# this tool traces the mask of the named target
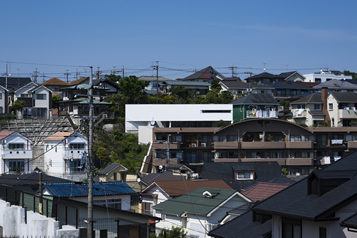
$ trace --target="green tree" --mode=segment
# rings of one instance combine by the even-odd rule
[[[16,100],[12,105],[12,109],[14,110],[18,110],[20,111],[25,107],[26,103],[24,100]]]
[[[344,73],[343,71],[344,75],[348,76],[352,76],[352,79],[357,79],[357,73],[348,71],[344,71]]]
[[[216,90],[220,91],[222,89],[221,85],[220,85],[218,80],[214,79],[212,79],[210,89],[212,90]]]
[[[57,95],[52,95],[52,106],[53,108],[57,108],[58,109],[59,107],[59,103],[57,102],[62,101],[61,97]]]
[[[185,87],[181,86],[176,86],[178,87],[173,87],[171,90],[172,95],[175,96],[176,102],[176,103],[181,104],[185,104],[190,103],[191,99],[192,99],[192,95],[189,90]]]
[[[219,96],[220,100],[220,103],[223,104],[227,104],[233,101],[234,97],[232,93],[229,91],[224,91],[222,92],[221,92]]]

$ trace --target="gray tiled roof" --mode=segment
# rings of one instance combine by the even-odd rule
[[[174,174],[170,171],[166,171],[162,173],[151,173],[142,178],[142,181],[146,184],[150,184],[155,181],[170,180],[183,180],[184,178],[184,176],[172,175]]]
[[[188,76],[181,80],[189,80],[206,79],[211,79],[224,80],[225,78],[224,76],[214,69],[213,68],[212,66],[209,66],[205,68]]]
[[[345,92],[331,92],[332,96],[340,103],[356,103],[357,101],[357,93]]]
[[[323,83],[317,85],[312,88],[316,89],[320,89],[323,87],[327,87],[328,89],[332,89],[343,90],[341,89],[348,90],[357,90],[357,85],[352,84],[344,80],[343,81],[339,80],[330,80]]]
[[[105,175],[117,168],[121,166],[122,167],[126,169],[127,171],[128,169],[119,163],[112,163],[106,167],[100,171],[99,170],[98,175]]]
[[[321,98],[321,94],[314,93],[302,98],[292,102],[289,104],[294,104],[311,103],[323,103]]]
[[[332,219],[334,218],[333,214],[337,209],[346,205],[350,202],[355,200],[357,193],[357,179],[356,175],[357,171],[357,151],[354,151],[343,158],[315,173],[318,176],[325,179],[341,178],[347,181],[327,192],[319,196],[315,194],[308,194],[308,182],[311,175],[280,192],[265,200],[253,208],[254,210],[273,214],[275,214],[311,220],[316,220],[329,218]]]

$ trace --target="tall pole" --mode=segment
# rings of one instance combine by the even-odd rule
[[[156,69],[156,79],[157,83],[156,87],[157,89],[156,102],[158,105],[158,91],[159,93],[158,89],[159,85],[158,80],[158,66],[159,68],[158,63],[160,61],[156,61],[156,65],[152,66],[155,71]]]
[[[71,73],[68,73],[68,70],[66,70],[67,72],[63,74],[67,76],[67,83],[69,83],[68,78],[69,75],[71,75]]]
[[[88,144],[88,162],[89,166],[88,173],[88,219],[87,236],[88,238],[92,238],[93,224],[93,170],[92,166],[93,162],[93,112],[93,88],[92,90],[93,82],[93,68],[94,67],[90,66],[90,73],[89,90],[88,94],[89,100],[89,123]]]
[[[7,90],[7,85],[8,71],[8,65],[6,62],[6,72],[5,76],[6,76],[5,83],[5,87]]]

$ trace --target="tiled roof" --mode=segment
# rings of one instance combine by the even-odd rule
[[[77,85],[82,83],[89,79],[89,77],[84,77],[82,78],[81,78],[77,80],[70,82],[70,85]]]
[[[11,77],[8,77],[7,80],[7,88],[13,90],[21,87],[33,81],[31,79],[31,78],[12,77]],[[6,77],[0,77],[0,85],[4,87],[5,87],[6,83]]]
[[[246,80],[254,79],[258,79],[262,78],[267,79],[283,79],[285,78],[278,75],[271,74],[267,72],[263,72],[263,73],[258,74],[251,77],[252,78],[248,77]]]
[[[100,171],[99,170],[98,175],[106,175],[110,172],[119,167],[123,167],[125,170],[129,170],[127,168],[119,163],[112,163],[106,167]]]
[[[79,197],[88,196],[88,183],[82,183],[81,184],[75,183],[44,183],[45,188],[52,196],[63,197]],[[135,194],[136,192],[124,182],[120,181],[121,182],[107,182],[93,183],[93,196],[114,195]]]
[[[272,221],[271,219],[262,224],[258,221],[252,222],[252,211],[249,211],[237,217],[225,224],[214,229],[209,232],[209,236],[210,235],[214,237],[235,238],[239,237],[240,238],[258,238],[271,237],[266,235],[271,232],[272,226]]]
[[[355,213],[355,214],[342,221],[340,224],[341,226],[346,227],[357,229],[357,213]]]
[[[260,94],[252,93],[248,95],[238,99],[230,103],[231,104],[237,105],[244,104],[257,104],[272,105],[277,105],[278,103],[274,97],[270,94]]]
[[[353,84],[350,83],[346,81],[336,80],[330,80],[319,84],[313,87],[315,89],[321,89],[322,87],[326,87],[329,89],[333,89],[340,90],[344,89],[345,90],[357,90],[357,85]]]
[[[65,139],[74,133],[74,131],[70,131],[68,132],[57,132],[52,135],[45,138],[44,141],[61,141]]]
[[[355,103],[357,100],[357,95],[356,93],[348,92],[331,92],[333,93],[329,93],[340,103]]]
[[[179,216],[185,213],[192,213],[205,216],[215,209],[216,207],[224,202],[234,194],[236,193],[239,194],[234,190],[216,189],[210,188],[199,188],[199,189],[173,199],[167,200],[153,207],[158,210],[162,210],[162,213],[169,214],[175,214]],[[206,191],[207,191],[214,195],[211,197],[207,197],[202,194]]]
[[[52,86],[70,86],[70,84],[57,78],[52,78],[42,83],[41,84],[41,85]]]
[[[146,188],[143,192],[150,189],[151,188],[157,186],[159,187],[171,197],[177,197],[186,194],[195,190],[202,187],[212,188],[223,189],[232,190],[232,188],[226,184],[223,180],[178,180],[174,181],[158,181],[154,182]]]
[[[0,184],[13,186],[16,185],[34,185],[38,186],[39,184],[39,175],[37,172],[33,172],[29,174],[15,175],[17,174],[9,174],[1,175],[0,178]],[[48,175],[44,173],[42,173],[42,179],[43,181],[54,182],[70,182],[70,180],[60,178]]]
[[[238,191],[253,185],[259,182],[268,182],[274,179],[282,177],[281,172],[281,168],[277,162],[227,162],[217,163],[212,162],[208,163],[205,163],[202,168],[202,171],[199,176],[203,179],[221,179],[232,188]],[[235,180],[235,172],[234,167],[240,167],[243,166],[248,166],[254,168],[255,180]]]
[[[2,140],[9,136],[10,135],[16,132],[14,131],[6,130],[2,130],[0,133],[0,140]]]
[[[181,80],[195,80],[199,79],[204,80],[202,79],[207,79],[212,80],[210,79],[224,80],[225,78],[223,75],[218,72],[219,71],[214,70],[212,66],[209,66],[205,68],[188,76]]]
[[[220,82],[220,83],[225,85],[226,86],[230,89],[246,89],[250,87],[248,83],[243,82],[239,81],[224,80]]]
[[[170,171],[166,171],[162,173],[151,173],[140,179],[144,182],[144,183],[148,185],[155,181],[170,180],[182,180],[186,178],[184,176],[172,175],[174,174]]]
[[[282,81],[271,84],[268,84],[268,86],[278,89],[293,89],[308,90],[312,90],[312,88],[303,84],[301,84],[297,82],[289,82]]]
[[[289,104],[293,104],[310,103],[323,103],[321,98],[321,94],[314,93],[302,98],[292,102]]]
[[[265,200],[253,208],[255,210],[266,213],[275,214],[318,221],[319,220],[334,219],[333,213],[334,215],[336,210],[350,203],[348,202],[355,201],[357,194],[357,189],[353,189],[357,187],[357,161],[356,159],[357,151],[355,151],[350,153],[336,162],[316,172],[316,171],[307,178],[303,179],[291,186]],[[308,188],[309,178],[316,175],[326,179],[327,178],[332,180],[337,177],[341,182],[343,177],[343,183],[335,187],[321,195],[312,194],[308,194]]]
[[[290,185],[291,184],[278,184],[274,183],[260,182],[255,186],[241,192],[243,194],[255,202],[257,201],[261,201],[267,198],[284,189]]]

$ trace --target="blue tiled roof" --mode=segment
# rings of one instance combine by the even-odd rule
[[[45,188],[51,195],[59,197],[73,197],[88,196],[88,184],[86,183],[44,183]],[[120,181],[121,182],[102,182],[93,184],[93,196],[112,195],[122,195],[135,194],[136,192],[128,185],[124,182]]]

